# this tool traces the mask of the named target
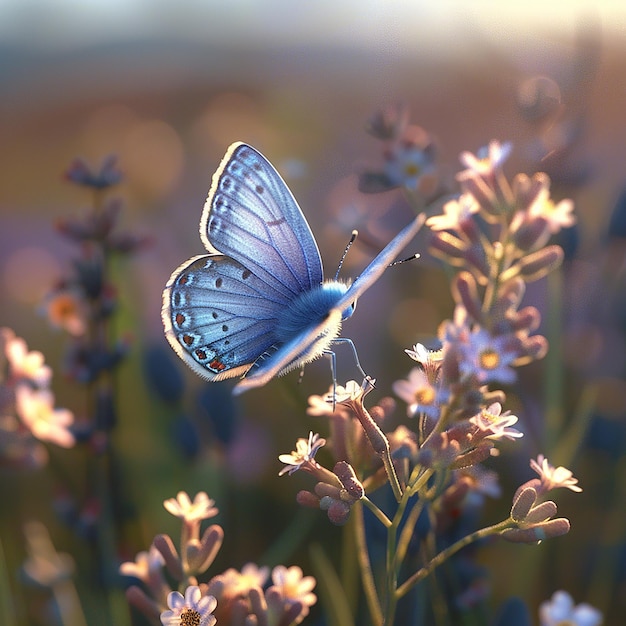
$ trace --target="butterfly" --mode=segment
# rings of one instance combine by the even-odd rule
[[[211,382],[240,376],[233,393],[264,385],[273,378],[305,364],[330,351],[333,342],[350,340],[339,338],[342,322],[352,314],[357,300],[382,274],[398,253],[416,234],[424,220],[418,217],[406,226],[376,257],[352,284],[336,280],[324,280],[321,257],[314,236],[296,200],[278,172],[264,156],[251,146],[238,142],[230,146],[214,175],[200,221],[200,237],[208,253],[193,257],[180,265],[171,275],[163,293],[162,319],[167,339],[174,350],[193,371]]]

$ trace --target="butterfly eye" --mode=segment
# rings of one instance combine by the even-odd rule
[[[357,304],[356,300],[350,304],[342,313],[342,321],[343,321],[349,318],[353,314]]]

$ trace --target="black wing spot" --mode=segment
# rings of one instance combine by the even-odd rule
[[[213,319],[217,319],[218,317],[218,313],[215,311],[213,311],[212,314]]]
[[[258,185],[255,187],[255,191],[259,194],[263,194],[265,190],[263,186],[262,185]]]
[[[222,324],[222,330],[223,332],[227,332],[229,329],[228,325],[224,324],[223,326]]]
[[[215,282],[215,286],[218,288],[221,288],[223,283],[223,279],[220,277],[218,277]]]
[[[242,272],[242,279],[246,280],[251,275],[251,271],[246,269]]]

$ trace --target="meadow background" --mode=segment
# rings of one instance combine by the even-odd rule
[[[526,437],[499,467],[505,495],[529,477],[527,459],[541,452],[574,472],[584,492],[560,494],[559,511],[573,522],[570,534],[537,547],[496,543],[483,547],[480,559],[489,571],[491,607],[513,595],[522,596],[535,616],[537,605],[561,588],[603,610],[606,624],[621,624],[626,607],[626,405],[625,358],[626,288],[624,270],[626,235],[626,10],[617,2],[521,2],[502,7],[490,2],[315,2],[128,2],[4,1],[0,5],[0,326],[10,327],[51,364],[57,405],[71,409],[79,422],[88,419],[84,388],[63,374],[68,335],[51,327],[41,309],[46,295],[70,266],[77,250],[53,228],[58,219],[83,213],[91,201],[88,193],[62,178],[75,155],[95,164],[115,152],[125,179],[115,192],[124,199],[121,225],[151,239],[150,246],[111,267],[120,302],[113,329],[131,345],[128,357],[116,372],[117,422],[113,435],[124,512],[114,560],[131,560],[160,532],[175,532],[176,523],[161,504],[179,491],[207,491],[217,502],[227,539],[214,567],[215,572],[250,561],[298,563],[310,574],[309,544],[326,544],[331,555],[341,553],[342,534],[321,513],[299,510],[294,495],[306,483],[279,477],[277,456],[324,423],[305,414],[307,395],[325,392],[330,380],[326,361],[310,365],[300,386],[295,373],[232,401],[228,385],[203,384],[177,359],[163,336],[160,315],[162,289],[174,267],[202,250],[197,225],[211,177],[229,143],[242,139],[260,149],[284,175],[315,232],[328,275],[333,273],[351,229],[366,224],[373,240],[354,247],[343,273],[354,276],[412,215],[398,192],[366,196],[357,192],[356,173],[381,164],[380,144],[364,132],[365,123],[380,106],[401,101],[409,105],[412,119],[435,136],[442,165],[452,179],[460,150],[475,151],[493,139],[514,143],[506,173],[548,171],[555,199],[573,198],[579,222],[562,242],[568,257],[558,277],[533,285],[526,298],[541,309],[552,351],[546,360],[524,369],[509,399]],[[68,493],[86,502],[81,475],[93,451],[79,447],[68,451],[50,446],[50,464],[39,470],[0,469],[0,528],[7,579],[20,624],[46,624],[47,591],[25,585],[19,569],[25,558],[22,524],[32,518],[46,523],[57,548],[76,559],[76,586],[90,626],[109,623],[102,609],[101,582],[88,547],[90,518],[84,509],[78,527],[65,524],[59,514]],[[391,384],[412,367],[401,351],[418,341],[432,346],[439,322],[451,316],[452,302],[441,266],[425,254],[423,261],[391,271],[364,296],[344,331],[357,345],[363,368],[377,378],[380,395],[391,394]],[[585,436],[563,459],[550,457],[557,444],[545,427],[547,407],[566,423],[579,411],[587,412]],[[557,115],[541,119],[525,97],[530,85],[559,86],[562,107]],[[507,496],[489,505],[484,517],[506,515],[511,500]],[[338,381],[357,376],[340,353]],[[163,395],[163,380],[173,383],[174,395]],[[324,624],[319,606],[308,619]],[[423,236],[413,246],[425,253]]]

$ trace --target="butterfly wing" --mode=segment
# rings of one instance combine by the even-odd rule
[[[318,248],[307,221],[289,189],[277,171],[266,158],[253,148],[243,143],[235,143],[229,148],[213,178],[200,223],[200,233],[204,244],[209,252],[218,252],[233,258],[278,292],[290,298],[322,282],[323,278],[322,264]]]
[[[338,301],[335,306],[340,310],[343,311],[358,299],[364,292],[372,286],[396,258],[399,253],[413,238],[421,228],[426,218],[423,213],[405,227],[370,263],[352,284],[343,296]]]
[[[179,356],[200,376],[210,381],[244,375],[256,360],[277,342],[274,334],[277,313],[290,302],[281,294],[237,261],[223,255],[215,254],[195,257],[185,262],[172,273],[163,294],[162,319],[168,341]]]

